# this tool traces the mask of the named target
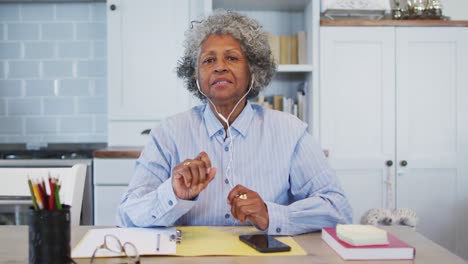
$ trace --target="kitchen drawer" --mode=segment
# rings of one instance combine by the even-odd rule
[[[120,203],[122,196],[127,189],[126,185],[120,186],[94,186],[94,224],[96,225],[115,226],[116,224],[117,209]]]
[[[128,185],[133,174],[136,159],[106,159],[94,158],[94,175],[93,173],[94,180],[94,185]]]

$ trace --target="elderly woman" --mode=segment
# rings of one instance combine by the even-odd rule
[[[321,150],[310,134],[306,131],[307,125],[291,115],[249,103],[248,99],[254,97],[270,83],[276,68],[265,33],[256,21],[234,12],[217,11],[202,22],[196,24],[186,33],[185,53],[177,69],[178,76],[184,79],[188,90],[206,103],[169,118],[151,131],[151,138],[137,162],[134,175],[120,205],[117,222],[122,226],[218,225],[216,226],[251,224],[270,234],[291,235],[318,230],[325,226],[351,222],[351,208]]]

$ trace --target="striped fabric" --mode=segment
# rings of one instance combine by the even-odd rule
[[[306,130],[307,125],[291,115],[248,103],[231,127],[231,136],[225,140],[226,135],[222,125],[207,105],[197,106],[188,111],[169,118],[152,130],[150,140],[137,161],[134,175],[120,205],[117,220],[119,226],[138,226],[143,227],[181,225],[212,225],[221,226],[242,224],[232,217],[226,197],[234,185],[240,184],[260,194],[268,207],[269,221],[268,234],[292,235],[319,230],[325,226],[333,226],[339,223],[350,223],[352,214],[350,206],[333,172],[329,166],[319,146]],[[218,169],[214,180],[208,186],[194,201],[181,200],[176,197],[172,188],[170,176],[173,168],[186,159],[194,159],[203,150],[209,155],[213,167]],[[226,175],[226,170],[232,156],[231,168]]]

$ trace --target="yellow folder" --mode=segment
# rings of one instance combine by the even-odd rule
[[[177,245],[177,250],[175,255],[180,256],[197,256],[220,255],[245,256],[281,256],[306,255],[306,252],[302,248],[293,238],[288,236],[276,237],[275,238],[291,247],[291,252],[262,253],[257,251],[239,240],[239,235],[247,234],[260,233],[254,227],[218,227],[196,226],[183,226],[177,228],[182,230],[182,242]]]

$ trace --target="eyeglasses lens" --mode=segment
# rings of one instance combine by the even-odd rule
[[[106,237],[105,235],[105,245],[107,249],[113,252],[118,253],[122,253],[122,246],[119,239],[116,237],[111,235],[107,235]]]
[[[126,255],[130,258],[134,260],[138,259],[138,253],[136,248],[132,243],[126,242],[123,247],[123,249]]]

